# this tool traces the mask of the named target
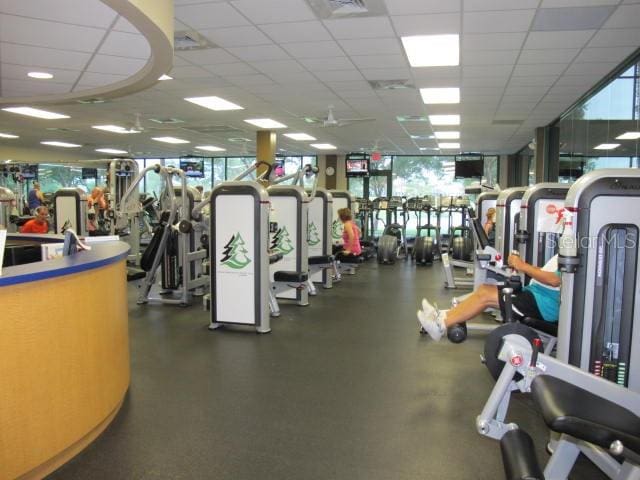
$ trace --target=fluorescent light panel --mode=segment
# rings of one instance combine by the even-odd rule
[[[627,132],[617,137],[616,138],[616,139],[621,140],[635,140],[640,138],[640,132]]]
[[[127,129],[123,127],[115,125],[99,125],[95,126],[92,126],[92,128],[109,132],[123,134],[129,134],[140,133],[140,131],[132,129]]]
[[[412,67],[449,66],[455,66],[459,65],[459,35],[430,35],[408,36],[401,38],[406,54]]]
[[[436,139],[459,139],[460,137],[460,132],[458,131],[435,131],[434,134]]]
[[[244,108],[240,106],[219,97],[215,96],[208,96],[204,97],[193,97],[185,98],[184,100],[215,111],[243,110]]]
[[[170,75],[163,74],[157,79],[160,81],[173,80],[173,77],[169,76]]]
[[[127,154],[128,152],[123,150],[107,148],[101,148],[94,150],[97,152],[111,154],[117,154],[115,155],[122,154]]]
[[[311,146],[317,149],[324,150],[333,150],[337,148],[337,147],[331,144],[325,143],[320,143],[316,144],[311,144]]]
[[[0,138],[4,138],[11,139],[19,138],[19,136],[11,134],[4,133],[0,133]]]
[[[439,143],[438,145],[440,149],[459,149],[460,147],[460,143]]]
[[[195,148],[197,149],[214,152],[219,152],[226,151],[226,149],[220,147],[209,145],[206,145],[202,146],[196,146]]]
[[[32,78],[39,79],[49,79],[53,78],[53,75],[49,73],[45,72],[29,72],[27,75]]]
[[[82,145],[65,142],[57,141],[41,141],[40,143],[44,145],[54,146],[58,147],[67,148],[78,148],[82,146]]]
[[[283,135],[294,140],[301,141],[313,141],[317,140],[316,138],[309,135],[305,133],[285,133]]]
[[[244,119],[245,122],[264,129],[274,129],[287,128],[287,126],[281,123],[271,119],[267,118],[259,118],[255,119]]]
[[[29,107],[9,107],[7,108],[3,108],[2,110],[13,113],[34,117],[44,119],[57,119],[70,118],[69,116],[65,115]]]
[[[460,103],[460,89],[456,86],[451,88],[421,88],[420,91],[424,104],[455,104]]]
[[[460,115],[429,115],[429,119],[432,125],[460,125]]]
[[[620,144],[612,143],[603,143],[594,147],[595,150],[612,150],[620,146]]]
[[[152,141],[153,140],[160,142],[168,143],[173,144],[185,144],[190,143],[189,141],[182,139],[174,137],[168,136],[164,136],[166,137],[152,137]]]

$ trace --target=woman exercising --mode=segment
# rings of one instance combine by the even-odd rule
[[[513,295],[512,311],[516,318],[534,317],[553,323],[558,321],[560,298],[560,274],[558,270],[558,255],[553,256],[542,268],[535,267],[522,260],[518,254],[511,254],[508,259],[508,265],[515,270],[523,273],[532,279],[529,285],[525,287],[519,292]],[[462,302],[450,310],[439,310],[430,304],[426,299],[422,299],[422,309],[417,312],[418,319],[423,329],[436,341],[440,340],[450,326],[467,321],[489,308],[499,308],[505,317],[504,297],[500,294],[496,285],[483,284]]]
[[[342,256],[359,256],[362,252],[359,237],[360,239],[360,230],[355,224],[352,219],[352,214],[350,208],[343,208],[338,210],[338,216],[343,225],[343,249],[339,254]]]
[[[494,246],[495,242],[495,229],[496,225],[495,223],[496,209],[492,207],[487,210],[486,217],[486,221],[483,226],[485,232],[488,238],[490,246]]]

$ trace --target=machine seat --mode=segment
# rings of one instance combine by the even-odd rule
[[[284,282],[303,283],[308,280],[308,272],[286,271],[276,271],[274,274],[274,282]]]
[[[548,322],[544,320],[532,317],[526,317],[520,322],[532,328],[548,334],[552,336],[557,337],[558,323]]]
[[[269,255],[269,264],[273,264],[279,261],[283,258],[283,255],[278,253],[274,254]]]
[[[628,410],[612,402],[583,389],[552,376],[540,375],[532,383],[532,393],[534,400],[538,406],[548,427],[555,432],[568,434],[574,437],[599,446],[608,449],[615,440],[621,441],[625,448],[640,455],[640,418]]]
[[[336,256],[337,261],[338,260],[344,264],[360,264],[364,262],[365,258],[362,257],[364,256],[350,255],[346,255],[340,254]]]
[[[334,255],[324,255],[322,256],[314,256],[308,257],[308,264],[311,265],[318,265],[329,264],[336,260]]]

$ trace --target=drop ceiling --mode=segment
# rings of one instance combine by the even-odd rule
[[[461,114],[461,150],[512,154],[530,141],[534,128],[548,124],[640,46],[640,0],[387,0],[377,2],[387,13],[345,18],[323,18],[307,0],[175,0],[175,31],[193,31],[206,38],[212,48],[176,52],[170,79],[139,93],[98,104],[51,104],[45,108],[69,115],[70,119],[51,121],[24,118],[0,111],[0,130],[21,135],[18,140],[0,140],[0,157],[3,145],[31,147],[46,139],[82,143],[86,157],[95,156],[95,148],[122,148],[142,157],[192,155],[197,145],[214,145],[227,149],[228,156],[255,152],[255,129],[242,121],[247,118],[270,117],[289,126],[284,132],[304,132],[345,152],[376,147],[394,154],[421,154],[434,152],[433,126],[423,121],[398,122],[398,117]],[[42,13],[47,0],[0,0],[0,72],[2,96],[30,93],[38,95],[45,82],[26,79],[24,75],[36,67],[48,68],[55,76],[47,88],[61,90],[104,84],[139,69],[149,55],[149,45],[133,26],[97,2],[58,0],[56,13]],[[460,34],[460,66],[410,68],[399,37],[422,34]],[[423,105],[419,87],[460,87],[460,105]],[[216,95],[244,107],[245,111],[215,112],[184,101],[185,97]],[[373,117],[375,121],[325,128],[304,118],[325,118],[330,104],[337,118]],[[305,142],[296,142],[278,134],[278,149],[294,154],[319,153]],[[142,133],[121,135],[91,129],[91,125],[135,126],[137,116]],[[155,136],[176,136],[192,143],[173,147],[150,140]],[[402,80],[408,88],[374,89],[371,84]],[[176,118],[184,123],[158,124],[151,119]],[[238,136],[253,140],[248,143],[230,141]]]

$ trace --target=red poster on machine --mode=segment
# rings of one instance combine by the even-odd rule
[[[381,153],[376,151],[371,153],[371,157],[370,157],[372,161],[380,161],[381,159]]]

